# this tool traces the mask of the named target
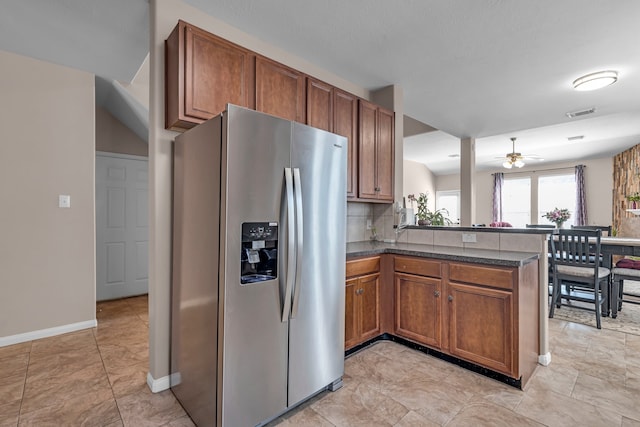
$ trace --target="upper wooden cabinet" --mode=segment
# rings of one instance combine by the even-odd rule
[[[394,146],[394,116],[392,112],[367,101],[359,100],[359,143],[358,147],[359,163],[359,175],[358,180],[359,198],[372,200],[393,202]]]
[[[357,137],[358,123],[358,97],[338,89],[334,90],[334,107],[333,132],[348,138],[347,181],[347,197],[357,197],[358,169],[358,141]]]
[[[256,110],[289,120],[305,123],[305,104],[306,100],[305,93],[305,74],[264,57],[257,56],[255,71],[255,102]]]
[[[334,106],[334,88],[330,85],[312,78],[307,78],[306,101],[306,123],[310,126],[332,132],[335,130],[333,124],[334,118],[333,112]]]
[[[224,111],[228,102],[339,134],[348,138],[347,197],[361,201],[393,202],[394,170],[394,113],[298,71],[230,42],[180,20],[165,42],[165,128],[175,130],[185,130],[205,121]]]
[[[254,54],[247,50],[180,20],[165,42],[165,82],[166,86],[165,127],[169,129],[178,130],[188,129],[224,111],[227,102],[250,108],[254,107],[253,89],[254,85]]]

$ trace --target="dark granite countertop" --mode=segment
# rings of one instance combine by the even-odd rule
[[[493,265],[513,267],[519,267],[540,258],[538,253],[506,251],[502,251],[485,249],[474,249],[458,247],[419,244],[401,243],[389,243],[377,241],[363,241],[357,242],[347,243],[346,253],[347,259],[362,256],[382,254],[388,253],[401,255],[405,255],[429,258],[452,261],[457,261]]]
[[[559,229],[551,228],[525,228],[503,227],[476,226],[468,227],[459,226],[455,225],[451,226],[434,226],[428,225],[426,226],[411,225],[403,227],[404,229],[427,230],[450,231],[479,232],[517,233],[522,234],[557,234]]]

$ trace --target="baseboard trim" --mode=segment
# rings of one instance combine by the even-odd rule
[[[97,326],[97,321],[95,320],[80,322],[44,329],[4,337],[0,337],[0,347],[26,342],[38,339],[45,338],[86,329],[92,328]]]
[[[154,379],[150,372],[147,375],[147,383],[150,389],[153,393],[157,393],[166,390],[170,388],[170,376],[166,376],[156,379]]]
[[[540,365],[547,366],[551,363],[551,354],[552,353],[548,352],[545,354],[539,355],[538,358],[538,362]]]

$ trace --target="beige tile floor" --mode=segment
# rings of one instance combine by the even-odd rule
[[[590,327],[551,318],[550,326],[553,363],[548,367],[539,366],[524,392],[394,343],[384,342],[378,343],[348,358],[345,364],[344,387],[335,393],[325,392],[270,425],[283,426],[534,426],[640,426],[640,336]],[[146,387],[148,321],[146,296],[98,304],[98,328],[0,348],[0,426],[192,426],[191,421],[169,391],[153,394]]]

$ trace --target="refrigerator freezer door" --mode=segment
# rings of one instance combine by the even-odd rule
[[[283,287],[287,269],[283,261],[286,257],[287,226],[281,222],[286,221],[284,194],[284,171],[290,164],[291,122],[229,105],[222,135],[228,136],[223,142],[222,154],[221,243],[221,254],[225,267],[220,280],[225,283],[220,298],[222,312],[220,349],[223,360],[222,418],[218,425],[229,426],[253,426],[276,416],[286,409],[288,322],[282,322]],[[242,222],[278,222],[279,238],[277,279],[241,285],[240,280],[241,248]]]
[[[299,292],[295,316],[289,321],[289,359],[288,406],[292,406],[314,394],[342,376],[344,372],[344,335],[345,271],[346,171],[347,139],[300,124],[293,123],[292,168],[299,168],[300,176],[303,216],[303,245],[300,280],[294,293]]]

